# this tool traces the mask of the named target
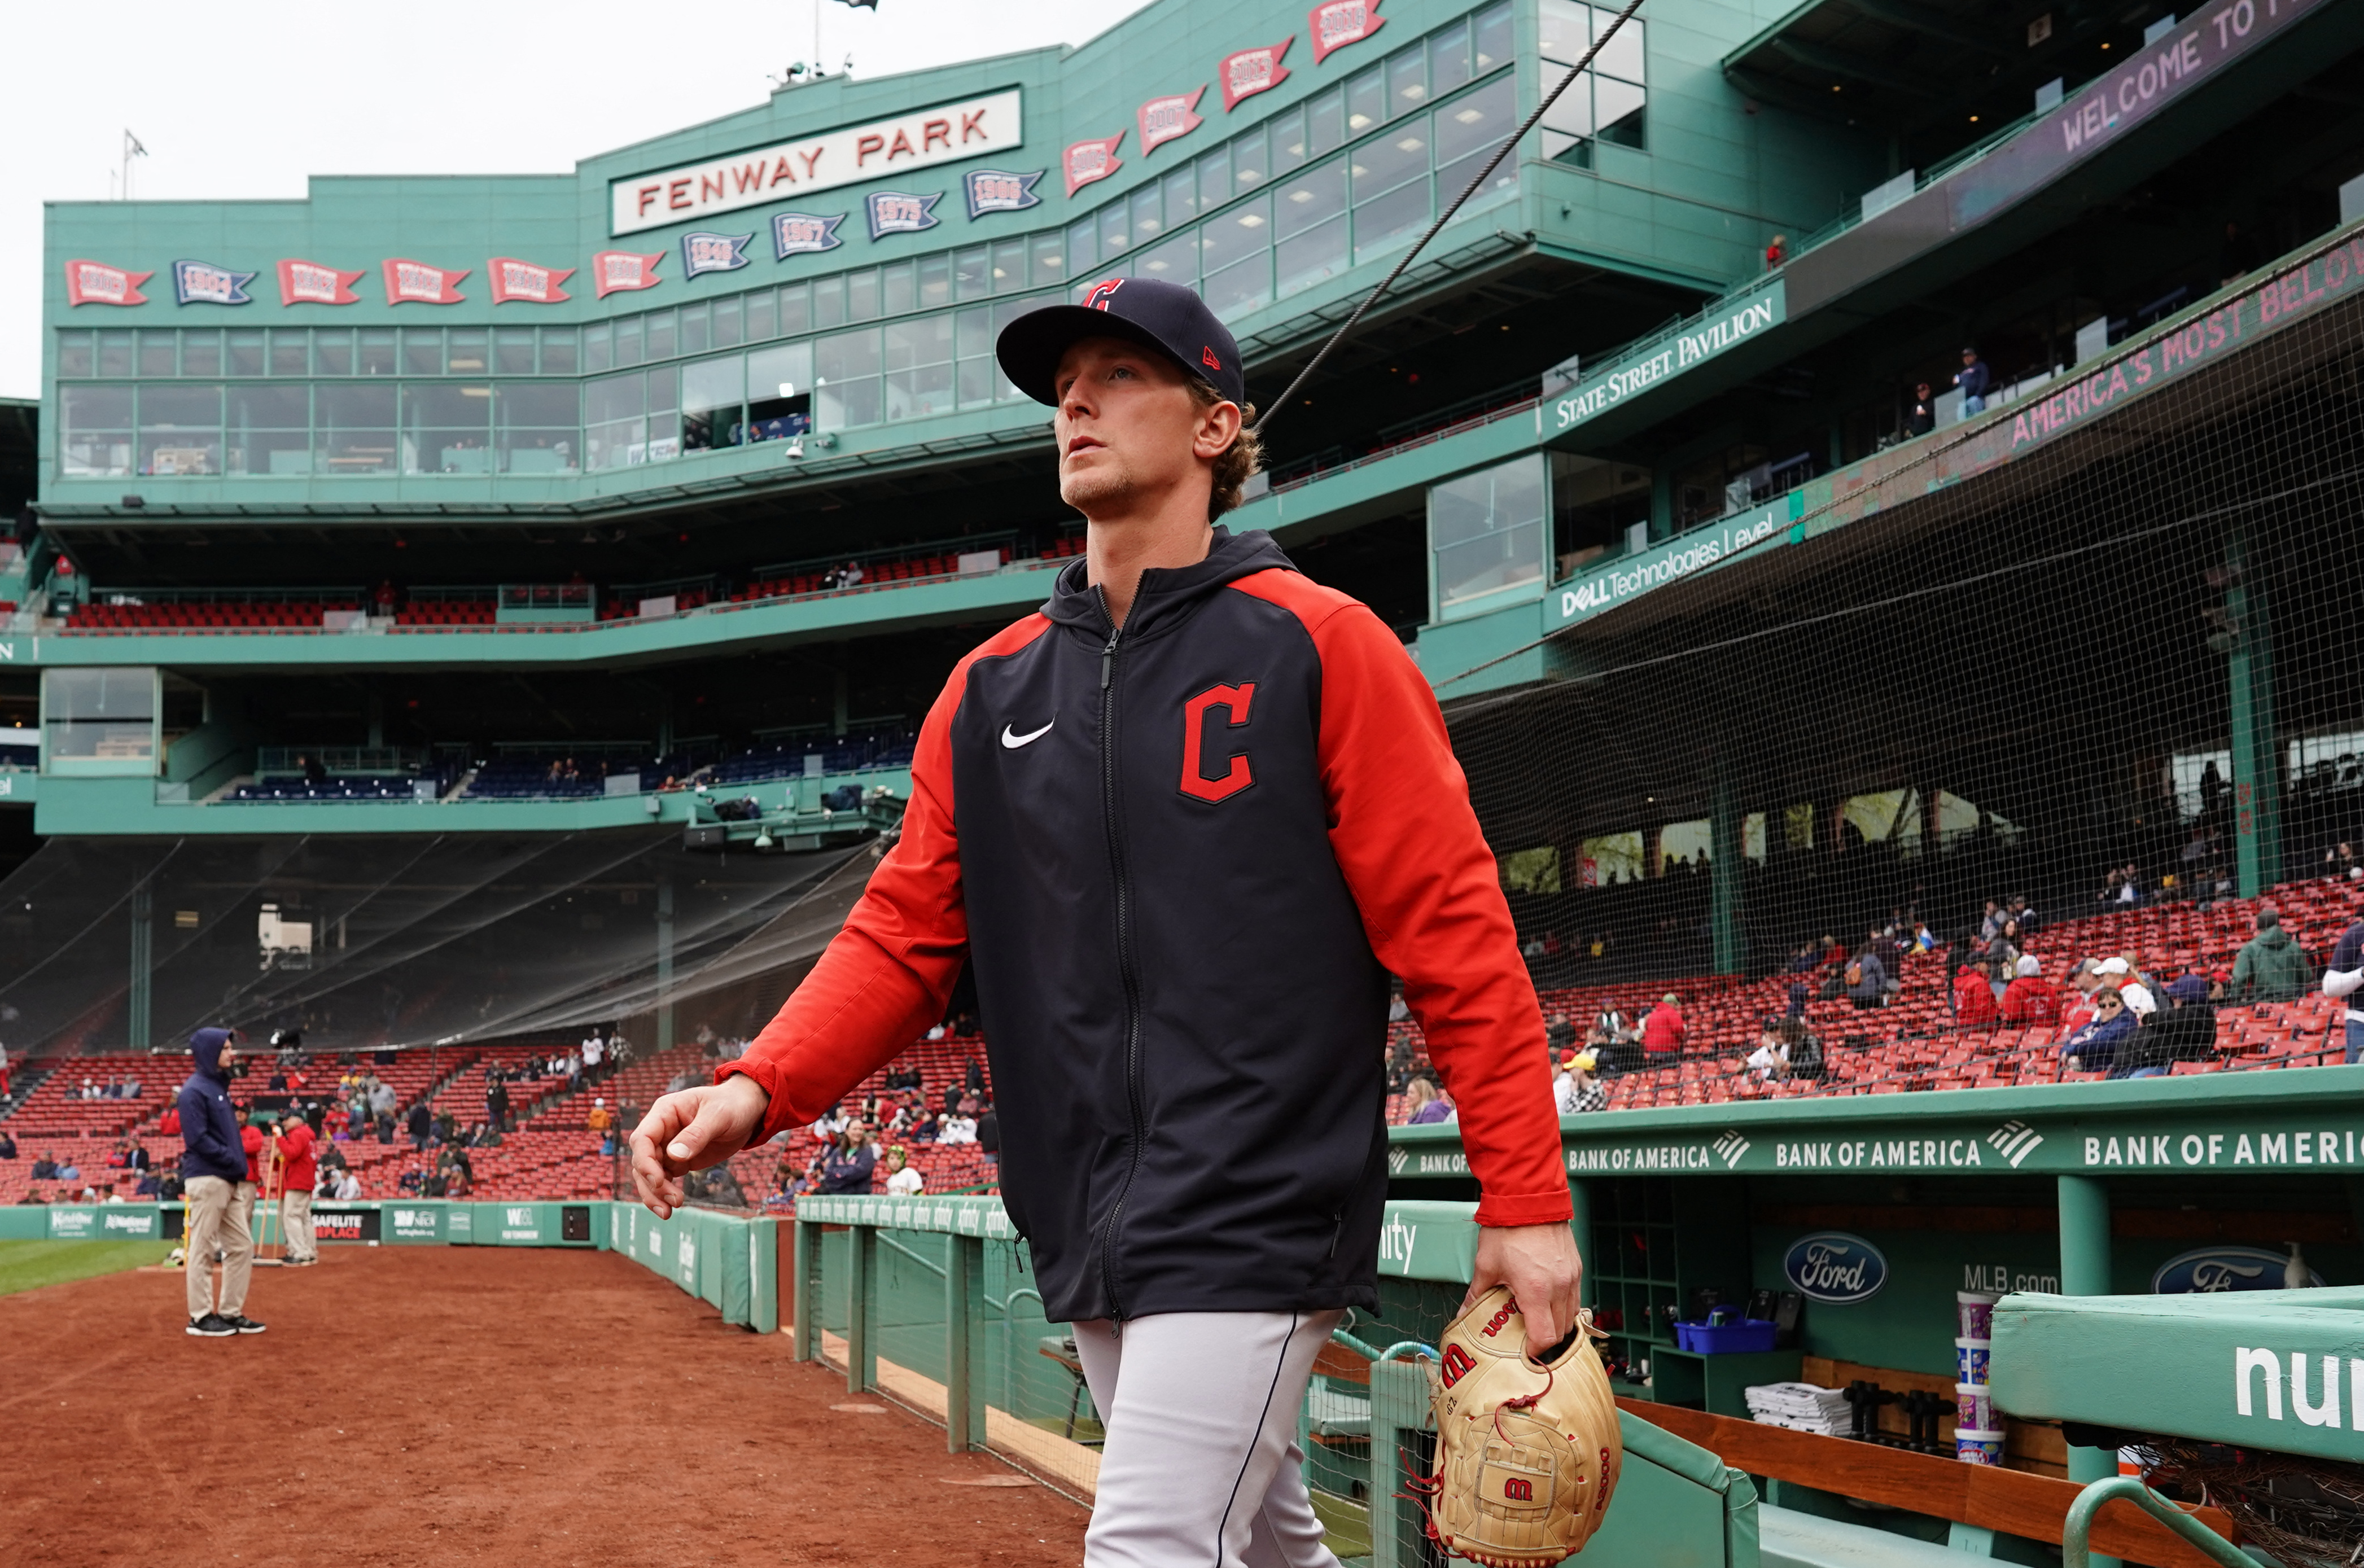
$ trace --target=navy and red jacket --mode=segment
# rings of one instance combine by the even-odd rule
[[[771,1095],[763,1138],[813,1119],[940,1018],[965,962],[973,966],[1001,1125],[1000,1185],[1010,1219],[1029,1242],[1047,1317],[1060,1322],[1187,1311],[1373,1307],[1388,1163],[1383,1063],[1390,973],[1399,976],[1458,1114],[1483,1225],[1564,1222],[1571,1213],[1535,992],[1434,698],[1403,646],[1364,605],[1300,576],[1266,534],[1218,530],[1202,563],[1146,573],[1121,631],[1077,560],[1062,572],[1050,602],[963,658],[922,725],[901,835],[813,972],[728,1073],[746,1073]]]

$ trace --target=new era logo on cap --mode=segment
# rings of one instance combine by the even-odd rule
[[[1154,279],[1110,278],[1090,284],[1077,304],[1045,306],[1018,317],[999,335],[997,350],[1000,364],[1013,384],[1040,403],[1056,405],[1055,378],[1061,358],[1075,342],[1095,337],[1122,337],[1161,352],[1186,372],[1207,382],[1224,399],[1244,405],[1245,395],[1236,344],[1230,332],[1191,289]]]

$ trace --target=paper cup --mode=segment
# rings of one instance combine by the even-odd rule
[[[1992,1310],[1999,1296],[1989,1293],[1957,1291],[1957,1334],[1963,1338],[1976,1340],[1990,1339]]]
[[[2005,1435],[2002,1431],[1957,1428],[1956,1433],[1957,1457],[1962,1462],[1998,1466],[2002,1464]]]
[[[1958,1338],[1955,1340],[1957,1359],[1957,1385],[1986,1385],[1989,1382],[1990,1341],[1983,1339]]]
[[[1957,1429],[1984,1430],[2001,1429],[1996,1419],[1990,1388],[1983,1385],[1957,1385],[1956,1390],[1956,1420]]]

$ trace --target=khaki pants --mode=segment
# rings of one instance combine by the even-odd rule
[[[251,1278],[253,1250],[249,1218],[252,1189],[251,1183],[233,1184],[219,1177],[199,1176],[185,1183],[184,1279],[188,1316],[194,1320],[217,1309],[224,1317],[241,1314]],[[219,1247],[225,1253],[218,1308],[213,1303],[212,1254]],[[248,1195],[245,1204],[238,1201],[240,1191]]]
[[[314,1193],[307,1189],[290,1191],[284,1195],[284,1208],[285,1229],[285,1256],[292,1260],[307,1260],[317,1256],[318,1248],[311,1218]]]

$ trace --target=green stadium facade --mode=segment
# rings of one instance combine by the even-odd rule
[[[1254,397],[1275,396],[1614,15],[1571,0],[1341,0],[1317,7],[1160,0],[1089,42],[875,80],[820,76],[742,111],[548,175],[317,178],[303,201],[53,204],[48,211],[39,412],[6,408],[33,496],[0,578],[0,802],[15,859],[39,844],[83,851],[143,931],[216,930],[240,951],[276,854],[371,862],[373,886],[403,884],[410,857],[625,843],[845,856],[894,819],[912,728],[959,652],[1042,601],[1081,527],[1057,502],[1044,414],[999,376],[990,345],[1013,315],[1119,276],[1194,284],[1235,331]],[[2042,828],[2046,779],[1978,784],[1962,758],[1758,736],[1733,749],[1751,713],[1848,707],[1850,675],[1979,685],[1979,651],[1948,645],[1839,647],[1788,680],[1715,628],[1819,583],[1906,583],[1948,528],[2040,555],[2081,469],[2056,454],[2147,415],[2195,451],[2235,422],[2227,403],[2313,377],[2357,335],[2364,164],[2364,8],[2321,0],[2218,0],[2178,19],[2158,6],[2001,9],[1963,0],[1648,1],[1276,421],[1266,474],[1231,526],[1270,529],[1310,574],[1362,596],[1398,628],[1449,708],[1527,925],[1598,884],[1660,875],[1694,821],[1712,882],[1698,951],[1668,949],[1674,972],[1758,966],[1790,930],[1750,931],[1743,873],[1767,835],[1845,844],[1850,802],[1916,788],[1914,830]],[[2213,756],[2242,796],[2241,893],[2281,880],[2280,752],[2297,733],[2364,728],[2334,695],[2275,703],[2271,659],[2256,647],[2208,663],[2184,694],[2214,720],[2161,748]],[[1563,724],[1510,764],[1535,701],[1607,691],[1672,653],[1718,691],[1622,709],[1608,733]],[[216,908],[139,891],[142,864],[203,852]],[[49,965],[64,934],[33,907],[6,913],[26,966]],[[128,1008],[61,1040],[148,1039],[139,978]],[[616,1011],[652,1005],[675,976],[669,893],[663,962]],[[1991,367],[1983,412],[1952,386],[1967,343]],[[607,912],[639,933],[659,900]],[[575,866],[569,895],[615,899]]]

